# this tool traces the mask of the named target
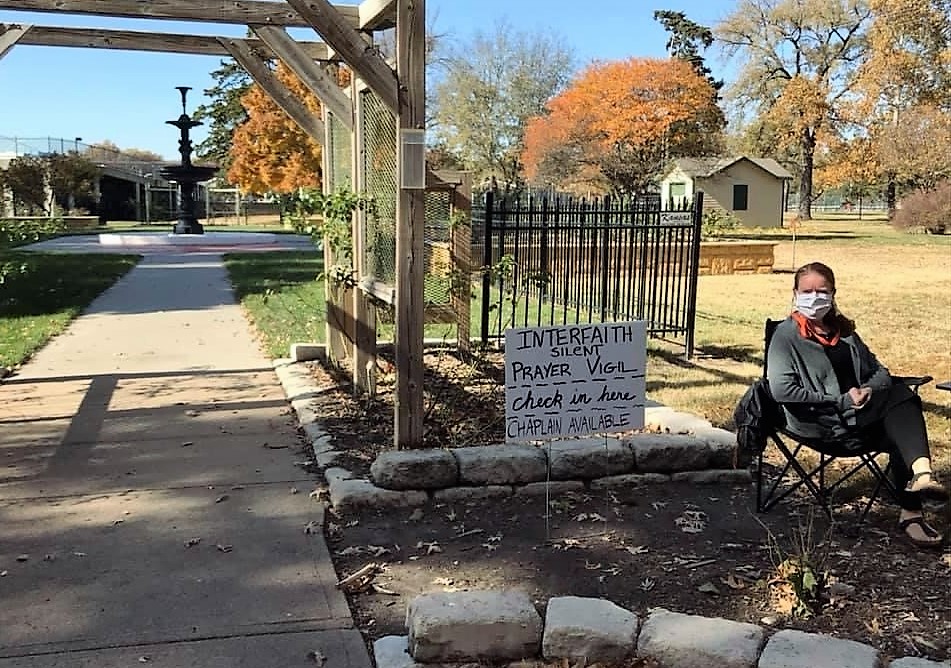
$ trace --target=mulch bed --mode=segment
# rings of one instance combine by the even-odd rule
[[[545,498],[429,505],[420,509],[329,516],[326,531],[338,574],[343,577],[373,563],[380,567],[376,575],[348,597],[358,625],[369,641],[390,634],[404,634],[406,605],[423,592],[521,588],[528,591],[541,608],[550,597],[568,595],[602,597],[644,615],[651,607],[834,635],[867,643],[892,656],[918,655],[941,660],[951,658],[951,551],[923,551],[903,541],[895,526],[897,510],[878,505],[863,526],[856,523],[862,499],[838,504],[833,525],[812,505],[796,498],[765,515],[756,515],[750,486],[668,484],[628,490],[623,493],[590,493],[553,496],[547,516]],[[472,366],[439,351],[427,354],[427,445],[456,447],[502,442],[504,408],[499,365]],[[345,456],[340,464],[363,476],[378,452],[393,446],[392,376],[383,367],[378,398],[354,398],[346,381],[317,364],[310,366],[318,387],[340,387],[320,394],[323,424]],[[806,619],[791,612],[796,600],[787,581],[777,577],[777,567],[787,556],[796,556],[801,534],[811,531],[806,550],[829,576],[829,586],[816,612]],[[938,529],[949,531],[946,516]]]

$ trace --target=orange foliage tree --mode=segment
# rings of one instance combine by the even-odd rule
[[[707,80],[698,74],[690,64],[680,59],[633,58],[623,61],[593,64],[580,74],[564,92],[551,100],[547,106],[548,114],[530,120],[526,128],[524,158],[528,181],[567,189],[594,188],[624,195],[641,192],[658,177],[670,159],[685,156],[702,156],[716,153],[721,148],[722,114],[716,104],[716,92]]]
[[[302,187],[319,187],[321,183],[321,146],[310,138],[259,86],[254,85],[242,96],[242,103],[248,114],[248,119],[235,130],[231,149],[232,163],[228,171],[228,180],[248,193],[290,193]],[[275,75],[316,115],[321,114],[321,106],[317,97],[283,64],[278,64]]]

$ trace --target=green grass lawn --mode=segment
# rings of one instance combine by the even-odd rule
[[[279,252],[226,254],[225,261],[237,297],[253,322],[268,354],[273,357],[285,357],[288,353],[289,345],[294,342],[320,342],[324,340],[326,311],[324,281],[316,279],[323,270],[323,254],[314,252]]]
[[[25,361],[51,338],[64,330],[71,320],[96,297],[131,269],[141,257],[130,255],[77,255],[30,253],[0,249],[0,367],[13,368]]]

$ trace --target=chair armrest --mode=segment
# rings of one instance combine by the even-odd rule
[[[902,382],[917,393],[919,387],[932,381],[934,376],[926,375],[924,376],[893,376],[893,380],[900,382]]]

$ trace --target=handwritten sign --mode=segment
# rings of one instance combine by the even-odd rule
[[[693,221],[693,213],[689,211],[677,212],[666,211],[660,213],[660,225],[690,225]]]
[[[506,441],[531,440],[631,430],[643,427],[644,419],[646,352],[646,330],[644,322],[634,322],[509,329],[505,335]]]

